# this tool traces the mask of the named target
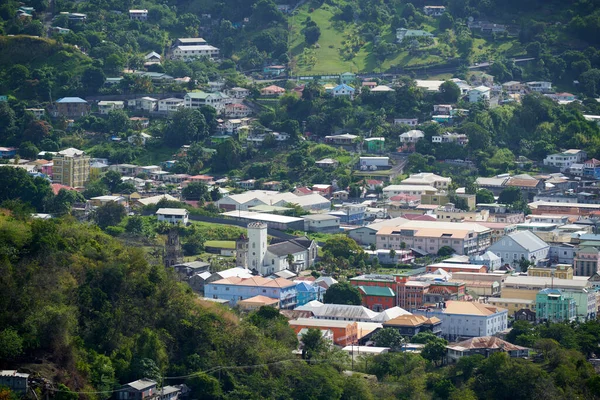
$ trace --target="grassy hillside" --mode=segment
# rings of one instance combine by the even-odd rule
[[[325,4],[309,13],[309,5],[304,5],[298,10],[297,14],[290,17],[291,32],[290,37],[290,44],[291,52],[297,64],[297,72],[302,73],[312,73],[316,74],[333,73],[338,73],[346,71],[356,72],[365,70],[368,56],[367,46],[363,46],[354,59],[345,59],[340,55],[344,48],[344,42],[358,39],[356,31],[358,27],[356,24],[334,24],[333,18],[334,14],[334,8]],[[309,16],[319,27],[321,31],[321,36],[318,42],[320,47],[315,49],[308,48],[304,40],[304,36],[302,32],[302,23]]]
[[[432,33],[437,37],[432,45],[423,47],[420,51],[411,53],[405,48],[397,48],[382,61],[376,57],[376,43],[366,40],[362,31],[366,25],[362,22],[344,22],[336,18],[336,14],[345,3],[339,0],[338,5],[325,4],[315,9],[313,4],[306,4],[299,8],[294,15],[289,17],[290,35],[290,53],[292,57],[294,73],[301,74],[338,74],[346,71],[355,72],[382,72],[394,67],[409,68],[440,64],[448,58],[457,57],[456,53],[447,42],[448,38],[442,35],[438,27],[439,19],[425,17],[419,28]],[[514,36],[503,38],[473,38],[472,55],[474,61],[493,59],[500,57],[513,57],[525,55],[524,48]],[[316,46],[308,46],[304,39],[303,28],[308,17],[320,27],[321,35]],[[388,24],[381,26],[379,43],[396,44],[396,31]]]
[[[68,45],[59,44],[55,40],[30,36],[19,35],[17,36],[0,36],[0,66],[8,66],[16,64],[20,64],[27,65],[35,68],[44,65],[52,66],[63,71],[79,72],[91,63],[91,59],[75,47]]]

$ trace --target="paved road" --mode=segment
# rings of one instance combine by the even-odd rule
[[[426,70],[428,75],[434,75],[446,73],[451,73],[456,71],[459,67],[434,67],[430,68],[424,67],[420,70]],[[398,73],[358,73],[356,77],[365,78],[377,78],[394,77],[402,74],[402,70]],[[259,79],[255,80],[250,78],[255,84],[274,83],[272,82],[284,81],[291,79],[302,77],[306,77],[306,75],[297,75],[299,76],[284,77],[280,77],[268,79]],[[470,70],[486,69],[493,64],[493,61],[489,62],[484,62],[475,64],[467,67]],[[521,58],[511,60],[516,64],[535,60],[535,58]],[[245,72],[251,72],[250,70]],[[334,75],[333,73],[328,75]]]

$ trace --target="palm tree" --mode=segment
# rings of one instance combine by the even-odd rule
[[[292,254],[288,254],[286,257],[286,262],[288,263],[289,269],[289,270],[293,270],[293,264],[295,260],[294,256]]]

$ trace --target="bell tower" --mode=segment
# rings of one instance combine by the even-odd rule
[[[177,227],[172,227],[168,233],[167,240],[165,246],[163,258],[165,267],[170,267],[174,265],[179,264],[183,262],[183,257],[179,237],[179,232]]]

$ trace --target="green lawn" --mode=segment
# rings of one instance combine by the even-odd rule
[[[205,242],[205,247],[210,247],[226,249],[235,249],[235,241],[217,240],[210,240]]]
[[[316,61],[313,66],[298,64],[295,72],[302,74],[339,74],[347,71],[355,73],[366,69],[365,62],[368,54],[364,45],[352,60],[343,60],[340,54],[340,50],[343,46],[342,42],[347,40],[346,35],[350,34],[355,26],[352,24],[341,24],[341,28],[336,29],[333,25],[334,7],[325,4],[310,14],[308,3],[299,9],[297,15],[290,17],[290,22],[292,29],[290,40],[290,46],[292,54],[297,63],[305,47],[304,36],[301,31],[303,27],[302,22],[309,16],[319,27],[321,31],[321,36],[318,42],[320,47],[312,50]]]
[[[177,148],[173,148],[165,147],[162,144],[153,146],[149,144],[146,149],[142,149],[141,153],[133,162],[140,165],[160,165],[160,163],[173,159],[173,155],[179,150]]]

